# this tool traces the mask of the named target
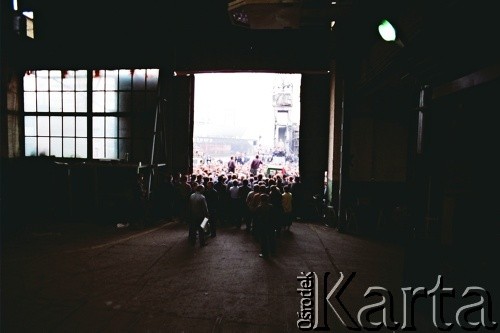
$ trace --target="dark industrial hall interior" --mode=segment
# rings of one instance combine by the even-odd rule
[[[313,329],[338,332],[361,331],[495,331],[500,320],[499,223],[496,166],[500,80],[500,23],[494,1],[417,0],[215,0],[123,1],[1,0],[0,229],[1,278],[0,331],[8,332],[294,332]],[[276,238],[276,253],[267,258],[259,258],[259,242],[246,230],[221,224],[204,247],[188,243],[188,225],[171,210],[180,209],[161,191],[168,176],[193,174],[194,89],[197,73],[301,73],[299,148],[300,179],[302,216]],[[396,29],[392,40],[385,40],[379,25],[385,20]],[[141,182],[143,211],[136,210],[138,178]],[[317,193],[325,193],[320,215],[316,209]]]

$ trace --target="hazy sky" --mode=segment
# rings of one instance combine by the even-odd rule
[[[293,84],[294,103],[291,117],[292,121],[299,123],[300,97],[300,74],[250,73],[208,73],[208,74],[195,74],[194,115],[195,119],[194,136],[215,136],[236,137],[257,140],[260,135],[262,145],[272,145],[274,132],[273,95],[273,86],[278,82],[285,79]]]

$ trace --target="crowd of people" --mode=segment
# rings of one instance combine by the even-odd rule
[[[268,167],[276,167],[279,165],[282,169],[281,173],[282,177],[295,176],[299,176],[299,169],[297,161],[284,160],[284,163],[277,163],[271,158],[265,158],[257,154],[252,159],[247,157],[243,158],[238,155],[227,157],[226,160],[218,158],[202,159],[196,159],[197,162],[193,164],[193,174],[207,176],[211,178],[215,181],[218,175],[231,173],[240,176],[256,175],[256,174],[261,173],[266,174]]]
[[[267,176],[260,172],[262,164],[256,162],[252,167],[252,172],[244,173],[237,168],[242,166],[237,164],[234,169],[212,174],[198,171],[191,174],[179,174],[167,175],[165,180],[158,188],[154,197],[159,204],[155,205],[163,210],[162,215],[176,218],[189,226],[188,240],[194,245],[198,239],[200,246],[206,246],[206,240],[205,236],[216,237],[218,228],[223,227],[242,229],[251,234],[260,246],[260,256],[265,258],[276,253],[276,239],[284,232],[289,230],[294,220],[300,216],[300,205],[302,197],[302,186],[299,175],[284,175],[280,173]],[[210,227],[209,233],[200,226],[204,218],[208,218]]]

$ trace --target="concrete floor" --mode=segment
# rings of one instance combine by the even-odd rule
[[[355,271],[355,276],[342,296],[342,301],[353,314],[364,305],[375,303],[362,297],[367,287],[374,285],[381,286],[394,292],[398,303],[401,285],[405,283],[405,249],[400,245],[341,233],[320,224],[297,222],[279,238],[276,255],[268,259],[259,258],[259,245],[248,232],[231,228],[220,228],[216,238],[209,238],[207,247],[191,246],[187,239],[187,226],[176,221],[163,221],[149,227],[140,229],[77,223],[26,228],[22,233],[2,243],[2,277],[1,332],[298,332],[297,323],[300,301],[298,275],[302,272],[317,272],[321,282],[324,273],[329,271],[328,289],[332,288],[342,271],[346,276]],[[337,332],[347,331],[330,309],[326,314],[330,330]],[[417,323],[417,331],[430,332],[428,325],[432,318],[430,314]],[[431,289],[435,282],[435,278],[425,286]]]

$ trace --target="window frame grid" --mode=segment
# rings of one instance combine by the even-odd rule
[[[26,156],[26,139],[33,138],[35,142],[34,152],[35,156],[40,156],[40,138],[48,138],[48,155],[53,155],[52,139],[60,139],[60,158],[111,159],[120,159],[120,152],[124,148],[122,160],[127,154],[133,156],[134,142],[135,135],[132,124],[135,117],[147,111],[147,107],[154,102],[149,98],[159,83],[159,69],[148,68],[139,70],[129,69],[103,70],[39,70],[25,72],[25,76],[34,74],[34,84],[26,91],[23,86],[22,102],[25,106],[25,96],[27,92],[34,93],[35,100],[33,105],[35,110],[26,111],[23,106],[22,145],[21,149],[24,156]],[[102,91],[104,95],[104,112],[94,112],[93,97],[95,91]],[[104,157],[93,157],[93,142],[95,138],[105,140]],[[103,136],[94,136],[93,130],[94,120],[103,116]],[[86,157],[77,157],[78,139],[86,139]],[[94,74],[104,73],[104,83],[103,88],[94,90]],[[112,71],[117,71],[116,88],[108,89],[107,75]],[[26,135],[26,128],[25,123],[26,117],[34,117],[34,135]],[[40,111],[38,101],[40,92],[47,93],[47,111]],[[84,92],[86,96],[86,111],[78,111],[78,92]],[[111,94],[116,94],[116,111],[106,111],[107,101]],[[48,117],[48,135],[40,135],[40,117]],[[60,117],[61,132],[56,135],[52,133],[52,117]],[[78,134],[78,119],[83,117],[86,119],[86,137]],[[65,156],[65,139],[73,139],[73,157]],[[69,117],[73,118],[73,133],[69,136],[65,136],[65,120]],[[108,140],[116,140],[115,155],[109,157],[106,144]],[[72,93],[73,110],[66,112],[65,93]],[[51,111],[54,93],[58,93],[60,104],[57,111]],[[64,79],[69,72],[73,73],[73,77],[70,89],[64,86]],[[78,73],[85,71],[86,91],[78,80]],[[131,96],[124,102],[120,102],[120,92],[128,92]],[[111,118],[115,118],[116,125],[113,125],[112,134],[108,128],[108,122]],[[136,108],[135,99],[143,99],[143,109]],[[52,79],[60,80],[56,87],[51,81]],[[122,75],[124,71],[131,71],[129,76]],[[130,82],[123,84],[120,80],[130,79]],[[47,80],[40,88],[41,80]],[[134,76],[141,72],[140,79]],[[153,79],[148,78],[148,74],[153,75]]]

